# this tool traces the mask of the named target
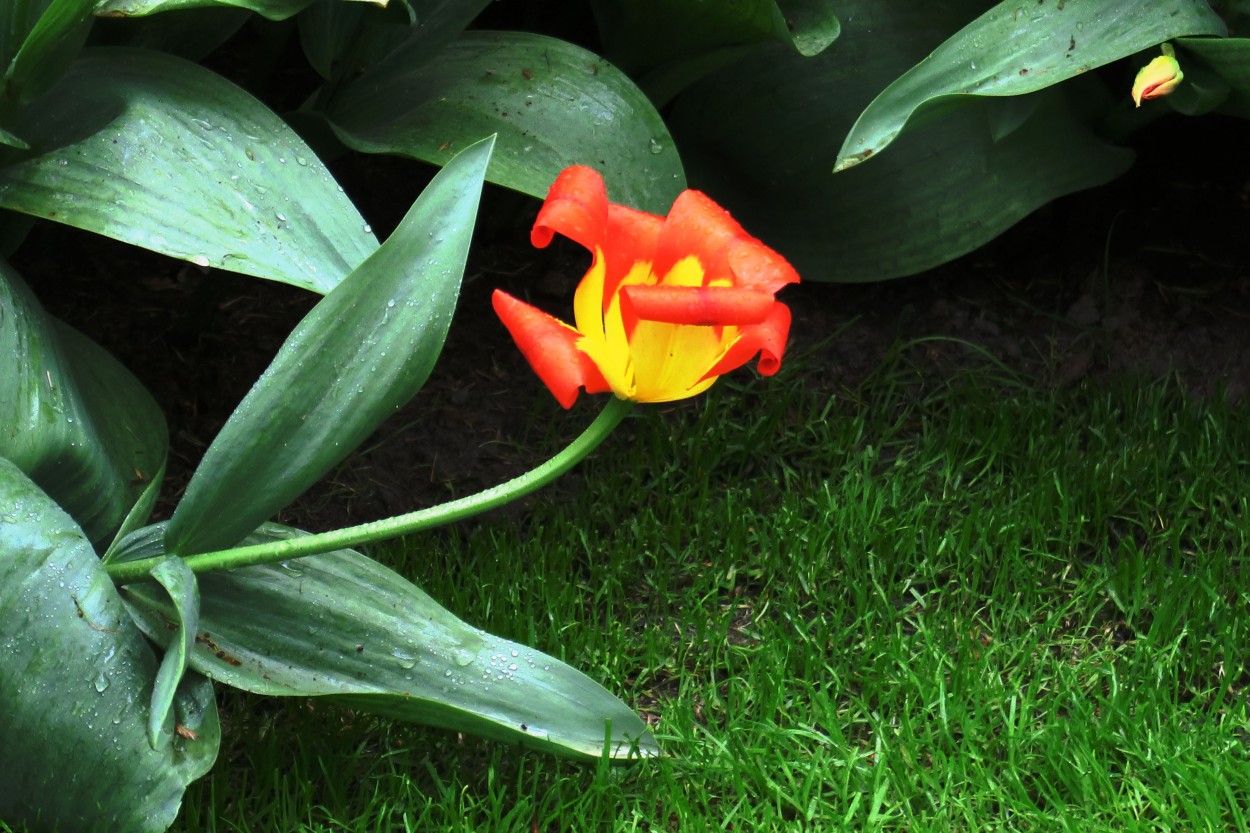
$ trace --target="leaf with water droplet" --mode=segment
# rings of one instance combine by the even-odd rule
[[[485,173],[494,142],[489,139],[463,150],[435,176],[386,243],[321,300],[291,333],[273,361],[216,437],[192,478],[168,528],[168,550],[184,555],[229,547],[279,511],[345,457],[423,386],[442,348],[458,296]]]
[[[530,745],[577,757],[594,758],[605,753],[605,719],[610,720],[614,733],[606,749],[613,758],[658,754],[660,750],[641,719],[600,685],[564,663],[479,630],[458,619],[401,576],[352,550],[300,559],[305,574],[298,582],[286,581],[278,564],[201,575],[202,629],[212,634],[213,645],[197,644],[192,651],[192,666],[229,685],[262,694],[327,697],[352,708]],[[154,640],[166,640],[164,601],[150,586],[136,586],[126,596],[132,614]],[[304,533],[268,524],[244,543],[279,540]],[[514,655],[540,658],[541,664],[515,662]],[[144,536],[135,537],[136,551],[142,551]],[[528,734],[517,731],[521,723],[532,727]],[[158,526],[150,534],[152,541],[161,538]],[[357,644],[368,644],[369,651],[356,652]]]
[[[136,833],[162,833],[172,823],[187,784],[205,774],[214,761],[220,737],[210,684],[198,675],[187,683],[200,704],[198,713],[182,721],[198,733],[201,741],[193,748],[178,748],[167,738],[154,750],[147,742],[148,699],[157,674],[157,660],[151,646],[127,615],[118,593],[79,526],[11,462],[0,457],[0,506],[24,505],[23,517],[0,527],[0,680],[0,805],[0,819],[23,830],[66,830],[95,829]]]
[[[161,410],[140,382],[100,346],[47,314],[16,271],[0,262],[0,353],[7,363],[0,376],[0,455],[34,476],[45,490],[82,525],[96,546],[103,550],[130,518],[131,510],[138,507],[145,523],[147,510],[140,505],[153,482],[158,489],[167,449],[167,435]]]
[[[530,33],[467,31],[432,57],[425,49],[400,49],[358,81],[346,77],[327,102],[324,113],[339,139],[355,150],[372,153],[396,153],[443,165],[449,139],[458,147],[483,135],[497,134],[497,147],[487,175],[492,182],[542,198],[562,168],[580,159],[599,167],[614,201],[656,213],[665,213],[686,182],[679,154],[654,150],[673,147],[665,122],[652,102],[624,72],[585,49],[563,41]],[[412,39],[422,38],[421,27],[412,27]]]
[[[175,616],[172,633],[158,671],[152,694],[148,725],[148,740],[154,750],[158,747],[180,683],[187,667],[190,650],[194,644],[199,622],[199,594],[195,575],[181,558],[170,556],[152,568],[151,574],[170,596]]]
[[[212,265],[325,293],[377,248],[376,238],[358,233],[364,219],[301,138],[284,121],[234,84],[195,63],[153,50],[112,48],[84,52],[61,80],[32,107],[19,112],[21,135],[44,152],[5,166],[0,175],[0,205],[98,233],[182,259],[205,257]],[[287,209],[293,220],[290,240],[248,233],[255,212],[244,207],[248,202],[268,216],[292,194],[300,198]],[[246,170],[248,175],[223,191],[221,170]],[[305,157],[307,166],[281,164],[288,153]],[[254,138],[245,148],[234,141],[235,134]]]
[[[1227,26],[1207,3],[1190,0],[1138,0],[1131,14],[1123,14],[1123,4],[1117,0],[1087,0],[1077,3],[1043,3],[1030,6],[1027,20],[1023,18],[1017,0],[1004,0],[949,37],[917,64],[886,86],[859,115],[839,150],[834,172],[844,171],[882,152],[924,108],[935,108],[963,96],[1015,96],[1039,91],[1167,40],[1187,35],[1227,35]],[[1073,31],[1081,31],[1088,45],[1076,58],[1071,49]]]

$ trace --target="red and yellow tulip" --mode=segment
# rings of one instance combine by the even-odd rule
[[[589,393],[612,392],[619,398],[641,402],[662,402],[687,398],[706,390],[721,375],[759,356],[758,370],[767,376],[779,370],[791,319],[789,309],[773,297],[784,286],[800,279],[787,260],[746,233],[726,211],[700,192],[688,190],[679,195],[665,218],[608,202],[604,179],[591,168],[576,165],[563,171],[551,187],[531,233],[533,245],[546,247],[557,232],[591,251],[593,262],[574,293],[574,327],[497,289],[493,306],[529,363],[564,408],[571,407],[582,387]]]

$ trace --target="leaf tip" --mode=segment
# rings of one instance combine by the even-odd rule
[[[869,158],[875,153],[874,149],[870,148],[857,153],[844,156],[841,155],[837,158],[832,173],[838,173],[853,167],[861,163]]]

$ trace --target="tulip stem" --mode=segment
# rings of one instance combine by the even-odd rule
[[[475,494],[407,514],[324,533],[307,535],[260,544],[185,556],[185,563],[196,573],[276,562],[373,543],[452,523],[504,505],[532,492],[558,478],[591,453],[632,410],[633,402],[612,397],[602,412],[582,433],[560,452],[533,469],[515,478]],[[114,582],[119,585],[148,578],[150,570],[168,556],[162,556],[108,563],[105,568]]]

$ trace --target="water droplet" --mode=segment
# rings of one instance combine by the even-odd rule
[[[649,144],[649,150],[651,154],[657,155],[663,152],[663,146],[652,137]]]
[[[280,222],[287,222],[287,218],[285,214],[281,212],[276,213],[276,219]]]
[[[387,308],[392,308],[394,307],[396,303],[394,299],[388,299],[388,300],[386,304]]]
[[[416,658],[397,649],[391,652],[394,657],[398,660],[401,667],[405,669],[412,669],[416,664]]]
[[[477,658],[476,654],[466,649],[460,649],[455,652],[453,659],[457,666],[464,667],[470,664]]]
[[[295,159],[298,165],[303,166],[307,166],[308,162],[305,158],[300,156],[296,156]]]
[[[371,225],[367,224],[362,226],[362,231],[367,234],[371,234],[372,230]]]
[[[210,262],[207,256],[203,255],[196,255],[190,258],[190,262],[202,268],[207,268],[210,266]]]
[[[94,687],[97,692],[102,693],[109,687],[110,681],[106,674],[101,671],[96,677],[94,681]]]

